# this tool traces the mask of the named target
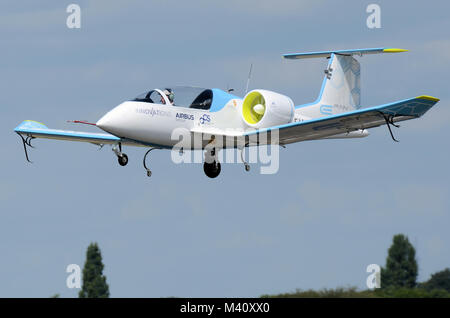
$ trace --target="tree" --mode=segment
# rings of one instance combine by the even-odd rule
[[[414,248],[406,236],[402,234],[398,234],[393,237],[393,242],[388,251],[388,256],[386,260],[386,267],[381,269],[381,287],[384,288],[400,288],[398,287],[412,288],[416,286],[416,281],[418,273],[418,266],[415,257],[415,250]]]
[[[450,292],[450,269],[448,268],[447,268],[439,272],[434,273],[429,280],[421,284],[421,288],[422,287],[429,291],[434,290],[442,289],[448,291],[446,292]]]
[[[97,243],[91,243],[88,247],[86,255],[86,261],[83,270],[83,279],[82,288],[79,293],[79,298],[109,298],[109,287],[106,282],[106,278],[103,274],[103,270],[104,266],[102,262],[102,258],[100,250]]]

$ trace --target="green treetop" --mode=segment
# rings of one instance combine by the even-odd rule
[[[91,243],[87,250],[86,257],[86,261],[83,270],[83,279],[82,288],[79,293],[79,298],[109,298],[109,287],[106,282],[106,278],[103,274],[103,270],[104,266],[102,262],[102,258],[100,250],[97,243]]]

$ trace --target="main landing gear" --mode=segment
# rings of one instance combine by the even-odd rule
[[[221,165],[217,157],[217,152],[215,148],[211,148],[213,149],[208,149],[205,153],[205,160],[204,164],[203,169],[206,175],[210,178],[215,178],[220,174],[221,170]],[[245,170],[246,172],[250,171],[250,165],[245,161],[244,156],[243,148],[240,148],[241,154],[241,159],[244,164]]]
[[[217,152],[217,148],[210,148],[205,151],[203,170],[205,174],[210,178],[215,178],[220,175],[221,169],[221,164],[218,159]],[[112,149],[116,156],[117,156],[118,162],[121,166],[126,166],[128,163],[128,156],[122,152],[121,142],[117,144],[113,145]],[[152,172],[148,167],[146,163],[146,159],[152,150],[159,149],[162,148],[153,147],[146,152],[143,158],[143,165],[146,171],[147,176],[151,178]],[[241,154],[241,159],[244,164],[245,171],[250,171],[250,165],[245,161],[243,152],[244,148],[240,148]],[[23,143],[28,145],[28,139]]]
[[[220,174],[221,170],[221,165],[218,161],[216,150],[215,148],[211,148],[213,149],[208,149],[205,153],[205,160],[204,164],[203,169],[206,175],[210,178],[215,178]]]
[[[114,145],[112,149],[113,151],[116,155],[118,159],[118,163],[122,166],[126,166],[128,162],[128,156],[124,153],[122,153],[122,150],[121,143]]]

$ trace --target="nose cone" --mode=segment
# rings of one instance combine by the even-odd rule
[[[111,119],[110,112],[109,112],[102,117],[96,122],[96,126],[102,129],[103,130],[107,131],[112,125],[111,124]]]
[[[116,134],[122,129],[125,124],[125,113],[126,109],[125,109],[122,104],[113,109],[107,113],[97,121],[96,126],[105,131],[112,134]]]
[[[112,121],[109,113],[108,113],[106,114],[96,122],[96,126],[105,131],[111,133],[111,130],[114,129],[113,119]]]

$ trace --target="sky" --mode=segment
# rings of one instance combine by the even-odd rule
[[[100,245],[111,297],[251,297],[311,288],[316,289],[354,286],[365,290],[368,264],[384,265],[393,234],[405,233],[416,249],[419,268],[418,282],[428,280],[431,274],[450,266],[450,205],[448,127],[450,94],[447,87],[450,70],[449,1],[290,1],[286,0],[208,1],[11,1],[0,2],[0,132],[2,137],[0,175],[0,297],[48,297],[58,292],[62,297],[77,297],[79,290],[66,287],[68,264],[84,265],[86,248],[93,241]],[[319,92],[326,59],[291,61],[281,59],[283,53],[393,46],[410,50],[406,53],[364,56],[360,58],[362,105],[371,106],[425,94],[438,97],[442,100],[420,119],[404,122],[394,132],[400,143],[393,143],[385,126],[370,130],[370,136],[362,139],[310,141],[290,145],[280,151],[280,168],[277,174],[261,175],[256,163],[248,173],[242,164],[223,164],[221,174],[216,180],[205,177],[201,164],[172,164],[170,151],[153,151],[148,162],[154,174],[148,179],[141,162],[146,149],[126,147],[129,164],[122,168],[108,145],[100,150],[92,144],[34,139],[35,148],[29,151],[33,164],[26,163],[20,138],[12,131],[22,120],[31,119],[45,123],[50,128],[97,131],[93,128],[71,124],[67,120],[96,120],[115,106],[147,90],[170,85],[191,85],[203,87],[234,88],[237,95],[243,96],[250,64],[254,65],[249,89],[268,89],[291,97],[297,105],[315,100]],[[81,7],[81,29],[68,29],[66,7],[73,2]],[[381,29],[368,29],[366,7],[373,2],[381,7]]]

